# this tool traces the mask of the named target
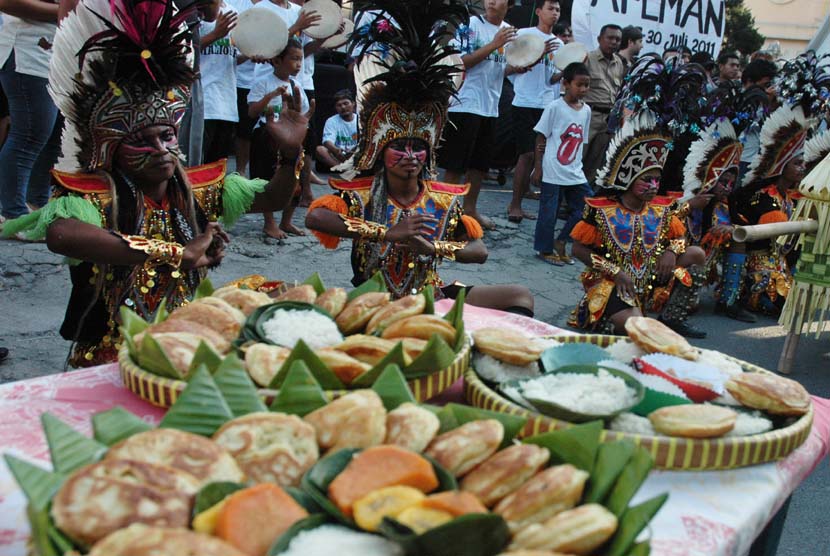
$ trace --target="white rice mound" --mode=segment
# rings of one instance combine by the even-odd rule
[[[635,358],[641,357],[647,354],[646,352],[634,343],[628,340],[620,340],[605,348],[612,358],[623,363],[628,364]]]
[[[281,556],[330,556],[334,553],[338,556],[403,556],[404,552],[401,546],[380,536],[366,533],[358,532],[340,525],[324,525],[310,530],[300,532],[291,542],[287,550],[281,553]]]
[[[632,434],[638,434],[648,436],[661,436],[654,429],[649,419],[632,413],[627,412],[619,415],[609,422],[609,430]]]
[[[521,387],[524,398],[549,401],[575,412],[592,415],[609,415],[634,404],[636,400],[636,391],[628,386],[624,380],[601,369],[595,374],[569,373],[554,373],[524,382]]]
[[[314,310],[295,310],[277,309],[273,314],[262,326],[267,339],[278,345],[293,348],[299,340],[303,340],[312,349],[334,346],[343,342],[343,337],[332,319]]]
[[[734,428],[723,436],[728,437],[735,437],[750,436],[764,433],[772,430],[773,424],[771,420],[765,417],[760,411],[747,412],[739,411],[736,420]]]
[[[726,356],[720,352],[706,349],[700,349],[700,355],[697,361],[697,363],[716,368],[717,369],[729,377],[743,373],[743,368],[737,363],[726,358]]]
[[[514,365],[500,361],[489,355],[478,352],[473,357],[473,366],[479,376],[486,380],[497,383],[500,383],[515,379],[534,378],[540,376],[540,371],[538,362],[533,362],[529,365],[523,366]]]
[[[537,410],[531,403],[524,399],[518,386],[510,385],[512,386],[501,386],[501,393],[510,400],[516,404],[529,410],[536,412]]]

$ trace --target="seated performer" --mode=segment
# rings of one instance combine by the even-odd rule
[[[115,360],[120,342],[119,307],[130,307],[145,319],[152,319],[163,302],[169,310],[188,302],[208,268],[221,262],[228,239],[221,225],[230,226],[246,211],[280,210],[288,201],[297,181],[295,169],[307,123],[287,95],[279,122],[268,122],[269,135],[285,161],[269,182],[225,174],[225,161],[185,170],[180,163],[176,133],[188,99],[188,87],[194,77],[188,29],[183,23],[189,10],[177,11],[170,0],[156,0],[164,7],[157,12],[142,10],[140,0],[83,0],[63,22],[56,35],[49,90],[66,119],[60,171],[54,171],[54,198],[43,209],[5,224],[4,236],[23,231],[30,239],[46,238],[49,249],[75,261],[70,270],[72,289],[61,335],[75,344],[69,361],[72,366],[92,365]]]
[[[440,183],[426,179],[433,166],[435,150],[446,120],[447,104],[455,89],[448,66],[433,63],[454,51],[440,43],[432,31],[434,22],[458,20],[460,0],[454,0],[442,8],[440,4],[390,3],[386,12],[375,16],[367,31],[353,39],[353,47],[365,49],[388,43],[408,55],[387,72],[374,78],[380,80],[364,95],[359,112],[362,132],[357,151],[351,160],[354,170],[368,172],[369,176],[351,180],[331,180],[337,193],[319,198],[312,203],[305,222],[327,249],[337,247],[340,237],[353,239],[352,256],[353,284],[358,285],[379,271],[393,295],[399,297],[419,291],[426,285],[435,285],[437,296],[455,297],[461,285],[444,286],[437,273],[438,264],[444,259],[467,263],[483,263],[487,256],[480,225],[472,218],[463,214],[462,205],[468,186]],[[466,299],[470,304],[532,315],[533,299],[529,291],[522,286],[468,286]],[[371,0],[356,1],[357,11],[367,11],[375,6]],[[391,18],[402,25],[394,27],[388,23]]]

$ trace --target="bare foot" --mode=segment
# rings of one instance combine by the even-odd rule
[[[467,215],[472,217],[477,220],[484,230],[495,230],[496,226],[494,222],[489,218],[477,212],[473,213],[467,213]]]
[[[289,224],[281,224],[279,229],[290,235],[299,236],[305,236],[306,234],[305,232],[292,224],[288,223]]]
[[[302,197],[299,201],[298,206],[300,207],[307,208],[310,206],[314,199],[313,197]]]
[[[283,240],[287,238],[287,234],[279,227],[275,225],[266,225],[263,229],[263,233],[267,236],[277,240]]]
[[[311,183],[317,184],[320,185],[326,185],[329,183],[328,182],[319,176],[313,171],[311,171],[310,178]]]
[[[508,207],[508,221],[515,223],[520,223],[525,216],[525,214],[521,207],[516,207],[512,205]]]

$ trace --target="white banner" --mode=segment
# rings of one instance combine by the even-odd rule
[[[706,51],[715,59],[720,51],[726,19],[725,0],[573,0],[571,21],[575,40],[593,49],[598,48],[597,38],[602,25],[613,23],[623,27],[631,25],[642,28],[644,36],[642,53],[654,52],[661,54],[667,47],[684,45],[693,52]]]

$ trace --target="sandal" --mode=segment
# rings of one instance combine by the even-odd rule
[[[557,266],[564,266],[564,263],[560,260],[559,256],[553,253],[546,254],[542,253],[537,253],[536,257],[545,262],[552,265]]]
[[[573,258],[567,254],[567,250],[566,243],[558,240],[554,242],[554,248],[558,257],[561,262],[565,264],[574,265],[575,263]]]
[[[541,192],[532,190],[531,190],[526,193],[522,196],[526,199],[533,200],[540,200],[541,196]]]

